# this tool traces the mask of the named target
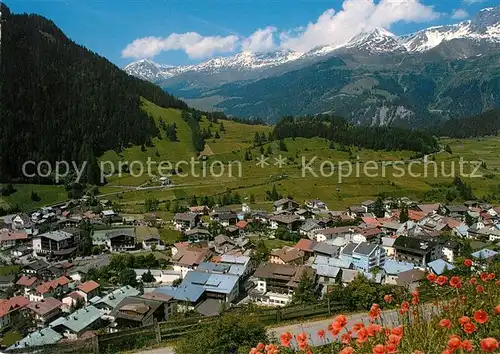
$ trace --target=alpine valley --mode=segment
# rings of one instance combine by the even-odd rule
[[[475,115],[500,105],[500,6],[481,10],[470,20],[451,25],[433,27],[411,34],[398,37],[382,28],[359,34],[343,45],[318,47],[306,53],[283,51],[264,53],[243,52],[233,56],[214,58],[200,64],[185,66],[167,66],[145,59],[127,65],[124,70],[130,74],[157,84],[169,92],[187,101],[190,105],[203,110],[222,110],[228,115],[250,118],[258,118],[273,122],[286,115],[309,115],[321,113],[332,113],[346,117],[353,123],[375,125],[394,125],[414,127],[429,126],[445,120]]]

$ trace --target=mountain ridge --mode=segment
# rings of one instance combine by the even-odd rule
[[[293,62],[326,57],[352,49],[356,49],[371,54],[394,53],[406,53],[410,54],[426,52],[445,42],[455,39],[481,40],[500,44],[500,6],[492,8],[486,8],[482,10],[471,20],[459,22],[455,24],[430,27],[407,35],[397,36],[385,29],[378,27],[359,33],[342,45],[335,46],[327,45],[313,49],[305,53],[301,53],[284,50],[278,50],[273,52],[257,53],[242,52],[228,57],[216,57],[198,64],[172,67],[159,64],[147,59],[142,59],[127,65],[124,69],[129,74],[154,82],[170,79],[187,72],[206,72],[210,74],[216,74],[223,69],[234,69],[242,71],[257,71]],[[155,69],[160,70],[158,75]]]

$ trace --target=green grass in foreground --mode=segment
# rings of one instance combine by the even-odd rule
[[[15,184],[14,187],[17,191],[9,196],[0,196],[0,207],[5,208],[12,207],[19,205],[22,210],[31,210],[41,206],[54,204],[63,201],[67,199],[67,193],[65,190],[64,186],[48,185],[20,184]],[[32,191],[37,193],[41,200],[39,201],[35,201],[31,200],[31,195]]]

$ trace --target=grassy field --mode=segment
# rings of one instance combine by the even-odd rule
[[[123,212],[138,214],[144,213],[144,201],[148,198],[156,198],[163,202],[179,200],[183,204],[193,195],[220,195],[230,190],[239,193],[243,201],[248,203],[252,195],[255,200],[251,208],[271,209],[271,202],[266,200],[266,192],[275,185],[279,193],[285,196],[290,195],[300,202],[317,198],[327,202],[332,210],[342,209],[367,199],[373,199],[381,193],[396,197],[404,196],[421,201],[423,194],[441,184],[450,182],[454,179],[448,176],[452,170],[471,186],[475,195],[480,198],[492,194],[500,197],[500,160],[496,155],[500,148],[500,137],[492,137],[477,139],[442,139],[441,146],[450,145],[453,154],[443,151],[432,157],[434,165],[427,166],[427,173],[421,162],[410,160],[413,153],[409,151],[376,151],[351,147],[351,152],[340,151],[338,145],[330,149],[329,142],[323,139],[285,139],[286,151],[280,151],[278,142],[267,143],[261,147],[253,147],[254,133],[267,134],[272,128],[268,126],[246,125],[230,121],[221,121],[226,131],[220,131],[220,124],[210,123],[204,117],[200,123],[201,129],[210,129],[212,133],[219,132],[221,139],[208,139],[205,151],[207,158],[205,162],[198,159],[192,145],[190,127],[182,120],[180,111],[161,108],[145,100],[144,109],[158,122],[162,119],[169,124],[176,123],[179,142],[172,142],[165,138],[153,140],[154,146],[142,151],[139,146],[129,147],[119,154],[114,151],[108,151],[101,157],[101,161],[109,161],[116,166],[119,161],[142,161],[144,166],[149,157],[152,161],[170,161],[174,166],[177,161],[185,160],[189,162],[181,166],[185,176],[172,176],[174,187],[136,190],[136,186],[153,186],[156,178],[145,175],[136,177],[126,174],[109,176],[107,185],[100,188],[101,193],[114,202],[120,204]],[[66,198],[63,187],[16,185],[18,191],[8,198],[0,198],[0,206],[18,203],[25,207],[47,204]],[[474,170],[473,166],[465,165],[460,175],[460,158],[466,161],[485,162],[477,173],[482,176],[473,178],[464,176]],[[41,203],[30,202],[31,190],[36,191],[42,198]],[[170,242],[177,236],[166,231],[159,231],[162,237]],[[259,165],[262,152],[269,152],[265,166]],[[165,204],[160,204],[161,212],[165,213],[165,221],[172,216],[166,211]],[[250,159],[245,159],[245,151],[250,151]],[[401,164],[396,167],[388,162]],[[278,166],[280,159],[284,164]],[[347,176],[350,167],[352,172]]]
[[[414,177],[406,175],[398,179],[400,172],[392,166],[381,167],[381,161],[397,161],[405,171],[409,171],[408,160],[413,153],[406,151],[395,152],[375,151],[362,149],[353,151],[351,155],[347,152],[329,149],[327,141],[320,139],[285,139],[288,151],[280,153],[276,141],[271,144],[273,153],[269,157],[270,166],[263,168],[256,165],[260,156],[260,148],[250,148],[250,142],[247,147],[252,153],[252,160],[244,161],[244,148],[219,155],[216,148],[212,149],[216,153],[206,161],[208,175],[204,177],[199,167],[194,170],[201,176],[173,177],[176,187],[168,189],[126,192],[120,201],[126,205],[136,205],[148,197],[163,200],[187,199],[190,195],[216,195],[229,190],[237,191],[246,202],[252,194],[257,202],[252,207],[270,209],[271,203],[265,200],[266,190],[270,190],[274,184],[282,196],[291,195],[300,201],[317,198],[329,203],[331,209],[341,209],[368,199],[373,199],[381,192],[394,196],[406,196],[419,200],[424,193],[438,184],[452,182],[452,177],[442,176],[442,172],[449,174],[455,167],[455,173],[459,174],[459,164],[461,156],[465,161],[485,161],[486,167],[478,171],[483,177],[476,178],[462,177],[464,181],[472,185],[474,193],[479,197],[489,194],[498,189],[499,177],[495,169],[495,161],[489,150],[499,142],[496,137],[477,141],[466,140],[454,141],[445,140],[442,145],[450,143],[453,153],[441,152],[434,157],[437,168],[433,165],[427,166],[427,178],[423,165],[415,163],[411,168],[412,173],[423,175]],[[241,161],[241,175],[238,177],[236,164],[231,177],[227,172],[218,177],[210,176],[209,167],[213,162],[219,160],[227,162],[236,160]],[[346,175],[347,167],[338,168],[338,161],[352,161],[352,176],[339,179],[339,171]],[[303,176],[302,165],[307,165],[316,155],[316,161],[310,165],[317,177],[307,171]],[[280,168],[274,165],[281,154],[286,160],[286,164]],[[330,161],[335,164],[333,174],[329,176],[328,164],[323,161]],[[363,171],[366,163],[373,165],[378,163],[378,169]],[[465,164],[463,170],[465,174],[470,174],[474,168]],[[322,163],[325,176],[319,175]],[[460,147],[470,145],[470,149],[464,148],[460,152]],[[433,171],[437,171],[436,178]]]
[[[19,184],[15,184],[14,187],[17,191],[9,196],[0,196],[0,207],[3,208],[13,207],[19,205],[24,210],[31,210],[38,207],[46,205],[50,205],[67,199],[67,193],[63,186],[45,185]],[[40,201],[31,201],[31,195],[32,191],[36,192],[40,198]]]

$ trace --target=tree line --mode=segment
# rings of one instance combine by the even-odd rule
[[[384,127],[358,126],[348,123],[346,119],[338,116],[321,114],[323,115],[299,117],[284,117],[278,122],[273,131],[273,138],[280,140],[286,138],[301,137],[308,138],[317,137],[324,138],[342,145],[350,145],[368,149],[381,150],[408,150],[426,154],[434,152],[439,150],[438,140],[428,132],[395,127]]]
[[[462,138],[479,137],[493,135],[497,135],[500,130],[500,109],[496,108],[473,116],[460,119],[454,119],[442,122],[438,127],[433,127],[432,131],[439,136],[445,136],[455,138]]]

